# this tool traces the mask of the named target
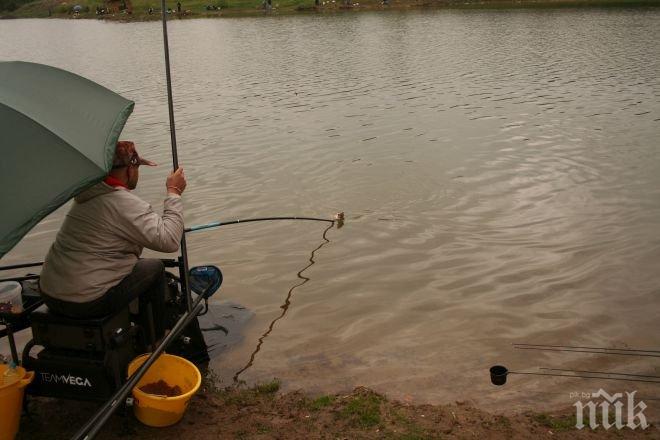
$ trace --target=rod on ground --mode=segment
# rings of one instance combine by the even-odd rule
[[[660,384],[660,380],[653,380],[624,377],[610,377],[590,375],[567,374],[547,373],[526,372],[510,371],[505,367],[501,365],[495,365],[490,368],[490,373],[491,383],[494,385],[500,386],[505,384],[509,374],[529,375],[540,376],[564,377],[569,378],[593,379],[627,381],[636,382],[655,383]],[[593,374],[602,374],[615,375],[618,373],[607,373],[593,372]],[[578,371],[576,370],[557,370],[560,371]],[[636,375],[624,375],[627,376],[638,376]],[[553,369],[545,369],[548,370],[555,370]]]
[[[585,370],[573,370],[569,369],[553,368],[541,367],[540,370],[553,371],[557,371],[579,373],[593,374],[610,375],[623,376],[632,377],[647,378],[651,378],[660,379],[660,376],[649,375],[635,374],[630,373],[608,372],[604,372]]]

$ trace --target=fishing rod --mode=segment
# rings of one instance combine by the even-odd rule
[[[519,346],[514,346],[515,349],[528,350],[551,351],[560,352],[583,353],[599,354],[608,355],[630,356],[649,357],[660,358],[660,354],[653,354],[645,352],[641,352],[641,353],[633,351],[608,351],[586,350],[566,348],[539,347]]]
[[[19,269],[23,268],[36,267],[40,266],[44,264],[43,262],[36,262],[32,263],[25,263],[6,266],[4,266],[0,267],[0,271]]]
[[[336,224],[339,229],[344,225],[344,212],[335,213],[334,219],[330,219],[310,217],[291,216],[279,217],[268,217],[244,219],[239,219],[228,221],[218,221],[205,224],[192,226],[184,229],[184,232],[194,232],[222,226],[243,223],[268,221],[287,220],[295,220],[310,221],[327,222]]]
[[[624,376],[645,378],[649,378],[660,379],[660,376],[650,375],[633,374],[629,373],[609,372],[604,372],[584,370],[574,370],[568,369],[554,368],[540,367],[540,370],[554,371],[569,372],[581,373],[594,374],[611,375]]]
[[[23,281],[38,279],[40,278],[40,275],[25,275],[27,276],[16,277],[6,278],[0,279],[0,282],[14,281],[18,282]]]
[[[283,217],[270,217],[243,219],[238,219],[224,222],[220,221],[189,227],[184,229],[184,233],[199,231],[234,224],[255,222],[285,220],[296,220],[309,221],[326,222],[331,224],[323,233],[323,237],[326,242],[329,242],[326,237],[327,232],[336,224],[338,229],[342,227],[344,223],[344,212],[335,213],[334,219],[330,219],[310,217],[289,216]],[[293,289],[300,286],[294,286],[289,293],[285,304],[287,304]],[[208,305],[205,309],[199,316],[205,315],[208,310]],[[256,351],[258,352],[263,338],[268,334],[262,336],[262,338]],[[313,259],[314,252],[320,248],[320,247],[312,252],[312,264],[314,264]],[[298,276],[302,278],[300,275],[307,267],[298,273]],[[272,325],[276,322],[274,321],[271,325],[270,331],[272,329]],[[280,318],[287,312],[285,307],[285,311]]]
[[[170,63],[167,25],[166,4],[165,0],[161,0],[161,8],[163,35],[164,50],[168,107],[170,131],[172,155],[173,169],[175,172],[179,167],[174,114]],[[180,261],[182,266],[180,271],[182,287],[185,294],[188,311],[192,311],[192,299],[191,290],[189,284],[189,268],[186,239],[184,234],[182,234],[180,245],[181,251]]]
[[[506,384],[507,376],[511,374],[524,375],[563,377],[569,378],[592,379],[611,380],[639,382],[660,384],[660,380],[644,379],[635,377],[648,377],[641,375],[634,375],[622,373],[590,372],[593,374],[572,374],[552,373],[532,372],[510,371],[504,366],[500,365],[496,365],[491,367],[489,371],[492,384],[499,386]],[[571,372],[581,372],[581,370],[543,369],[543,370]],[[617,374],[625,377],[606,377],[600,375],[617,375]],[[647,376],[651,378],[656,376]]]
[[[557,345],[541,344],[516,343],[513,343],[514,347],[517,346],[523,347],[554,348],[578,349],[599,350],[609,351],[628,352],[651,353],[660,353],[660,351],[658,350],[630,349],[622,348],[594,347],[588,346]]]

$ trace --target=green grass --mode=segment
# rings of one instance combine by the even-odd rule
[[[504,416],[497,416],[495,420],[495,424],[501,428],[509,430],[512,428],[510,419]]]
[[[222,385],[222,381],[218,374],[211,369],[207,369],[204,373],[202,379],[202,387],[211,393],[217,395],[223,392]]]
[[[558,417],[553,417],[543,413],[534,414],[533,418],[535,421],[544,426],[558,432],[571,430],[576,429],[576,425],[577,421],[575,415]]]
[[[387,439],[396,440],[427,440],[440,438],[437,433],[429,432],[420,426],[413,420],[408,417],[400,410],[395,410],[390,413],[390,417],[396,424],[398,432],[387,432],[385,435]],[[401,432],[402,428],[406,432]]]
[[[567,431],[576,429],[577,419],[576,414],[567,415],[554,417],[544,413],[532,415],[534,420],[542,425],[557,431]],[[598,411],[595,416],[598,427],[597,429],[601,429],[603,421],[603,415],[601,411]],[[615,414],[610,410],[609,416],[609,420],[612,424],[615,418]],[[588,426],[589,421],[587,415],[585,414],[584,424]]]
[[[363,428],[367,428],[379,425],[381,423],[380,406],[384,399],[380,396],[376,394],[367,394],[365,395],[359,395],[352,398],[340,413],[343,418],[347,419],[353,424]]]
[[[272,381],[261,384],[256,385],[254,388],[258,394],[273,394],[280,390],[281,382],[277,379],[273,379]]]
[[[247,406],[253,406],[258,404],[264,397],[271,398],[280,390],[281,382],[277,379],[267,382],[255,385],[249,388],[243,388],[239,383],[239,387],[231,387],[223,388],[219,386],[214,375],[209,374],[205,382],[205,388],[223,401],[226,405]]]
[[[256,426],[256,430],[258,434],[264,434],[268,433],[272,431],[272,427],[269,426],[262,423],[258,423]]]
[[[310,409],[316,411],[317,411],[332,404],[335,400],[334,396],[325,395],[317,398],[308,404],[309,408]]]
[[[393,437],[397,440],[429,440],[430,437],[425,434],[421,433],[417,433],[413,432],[414,433],[404,433],[397,435],[399,436]]]

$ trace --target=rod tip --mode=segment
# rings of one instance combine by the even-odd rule
[[[345,215],[344,217],[344,212],[339,212],[335,214],[334,219],[337,225],[337,227],[338,229],[342,227],[344,225],[344,221]]]

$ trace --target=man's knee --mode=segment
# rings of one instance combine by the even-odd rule
[[[151,270],[156,271],[164,271],[164,266],[163,262],[159,259],[153,258],[145,258],[137,260],[136,267],[140,267]]]
[[[140,259],[136,263],[130,276],[130,280],[135,283],[136,288],[141,291],[149,286],[150,286],[161,281],[164,277],[165,270],[164,265],[159,259]],[[144,286],[142,287],[136,287],[138,286]]]
[[[154,275],[156,276],[164,272],[165,268],[163,262],[158,259],[139,259],[134,268],[134,272],[138,272],[145,275],[145,276]]]

